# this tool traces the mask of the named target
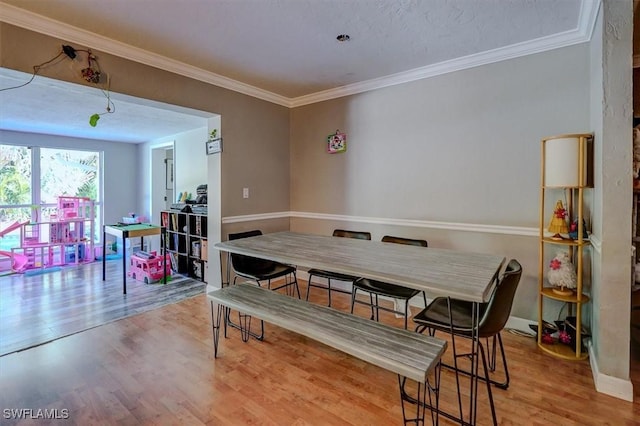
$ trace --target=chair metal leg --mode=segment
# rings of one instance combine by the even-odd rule
[[[499,346],[501,352],[501,356],[503,361],[503,365],[505,377],[505,381],[500,383],[493,380],[490,382],[499,388],[503,389],[507,389],[509,385],[510,381],[510,377],[504,348],[500,332],[493,338],[497,338]],[[494,368],[495,371],[495,366]],[[495,365],[495,361],[494,364]]]
[[[379,303],[378,294],[375,294],[375,302],[374,306],[375,312],[375,321],[378,322],[379,322]]]
[[[482,343],[478,340],[478,347],[482,360],[484,371],[485,378],[488,378],[485,381],[487,389],[488,397],[490,405],[493,423],[493,425],[497,425],[497,419],[493,397],[492,392],[490,380],[488,381],[489,373],[485,351]],[[476,398],[477,400],[477,393]]]
[[[264,340],[264,321],[260,319],[260,327],[261,331],[260,334],[255,333],[250,330],[250,316],[239,313],[241,315],[249,318],[240,318],[241,323],[239,324],[233,322],[230,317],[230,309],[227,309],[225,317],[226,317],[226,325],[234,328],[240,330],[244,342],[244,336],[245,334],[256,339],[260,341]],[[247,321],[249,326],[246,327]],[[226,332],[225,335],[226,338]]]
[[[405,305],[404,324],[404,329],[407,330],[408,326],[408,319],[409,303],[409,299],[405,299]]]
[[[260,334],[256,334],[250,330],[250,316],[249,319],[249,328],[243,328],[242,319],[240,324],[237,324],[232,321],[230,317],[230,309],[227,310],[225,317],[225,338],[226,336],[226,328],[227,326],[235,328],[240,330],[244,342],[245,335],[253,337],[257,340],[261,341],[264,340],[264,321],[260,319],[261,329]],[[260,281],[255,280],[258,286],[261,287]],[[237,276],[234,279],[233,283],[235,286],[235,283]],[[245,324],[247,320],[245,317]]]
[[[451,324],[448,331],[451,335],[453,351],[454,366],[451,366],[441,363],[445,367],[450,368],[455,371],[456,377],[456,384],[458,392],[458,401],[460,414],[460,418],[456,418],[449,414],[440,412],[444,415],[463,424],[475,424],[477,419],[478,393],[478,381],[484,381],[487,391],[492,417],[493,424],[497,425],[497,416],[492,391],[492,384],[505,390],[508,386],[509,382],[509,376],[506,358],[504,348],[499,332],[496,337],[497,341],[492,343],[499,345],[505,371],[506,379],[504,383],[499,383],[491,379],[491,362],[484,345],[477,335],[472,335],[472,348],[470,353],[458,353],[456,348],[455,337]],[[470,386],[470,396],[469,417],[468,422],[464,420],[463,416],[462,401],[460,394],[460,385],[459,374],[464,374],[471,377]],[[462,357],[471,359],[471,369],[468,371],[459,368],[457,360]],[[436,329],[423,324],[418,324],[415,329],[416,332],[423,333],[426,329],[431,336],[435,335]],[[472,315],[472,321],[476,321],[479,314],[479,309],[474,308]],[[481,362],[484,375],[479,375],[479,366]],[[451,307],[449,303],[449,316],[451,317]]]
[[[294,277],[295,289],[297,293],[298,297],[298,299],[301,299],[301,295],[298,282],[297,277],[296,271],[293,272]]]
[[[312,279],[313,275],[309,275],[308,280],[308,284],[307,288],[306,299],[305,299],[308,303],[309,299],[310,291],[312,287]]]
[[[350,313],[353,314],[355,302],[357,290],[354,286],[351,296],[351,300]]]
[[[498,382],[495,380],[490,378],[491,374],[489,374],[489,382],[496,387],[504,390],[508,389],[509,384],[510,380],[508,371],[506,358],[503,358],[503,366],[505,370],[505,374],[506,378],[504,382]],[[471,372],[460,368],[457,372],[466,376],[471,376]],[[444,363],[441,365],[445,368],[455,371],[457,367]],[[419,326],[414,330],[417,332],[422,333],[427,326]],[[464,353],[462,354],[458,354],[458,358],[471,357],[471,353]],[[486,381],[486,377],[480,376],[477,378],[482,381]],[[488,364],[489,373],[491,373],[491,368]],[[502,354],[505,351],[502,349]]]
[[[490,371],[495,371],[496,367],[496,336],[493,336],[492,340],[491,349],[489,352],[488,357],[488,363]],[[489,338],[485,338],[487,350],[489,350]]]
[[[313,275],[309,275],[308,281],[308,285],[306,297],[306,301],[310,301],[309,300],[310,289],[313,287],[326,289],[328,293],[328,307],[331,307],[331,279],[327,277],[327,287],[325,287],[318,285],[312,284],[312,279]]]
[[[299,299],[301,299],[301,296],[298,284],[296,272],[295,271],[291,273],[293,280],[290,280],[289,273],[285,278],[285,283],[279,287],[271,288],[271,280],[268,281],[268,289],[273,290],[278,290],[285,287],[285,294],[292,297],[297,293]],[[307,292],[307,301],[308,297],[309,290]]]

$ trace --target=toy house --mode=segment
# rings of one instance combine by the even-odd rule
[[[57,212],[51,216],[49,221],[22,224],[21,228],[20,247],[12,248],[12,253],[27,257],[26,269],[50,267],[72,263],[88,262],[93,261],[93,243],[95,232],[94,209],[94,200],[84,197],[59,196],[58,201]]]

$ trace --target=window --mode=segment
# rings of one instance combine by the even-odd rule
[[[79,196],[91,198],[96,201],[96,234],[93,241],[99,241],[101,193],[101,152],[91,151],[0,145],[0,232],[16,221],[48,221],[56,211],[58,195]],[[0,239],[0,249],[5,250],[19,246],[19,234],[13,231]]]

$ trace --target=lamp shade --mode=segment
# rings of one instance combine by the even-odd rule
[[[589,186],[588,171],[588,153],[587,140],[591,139],[593,135],[587,134],[576,134],[574,135],[564,135],[543,139],[544,166],[543,171],[544,186],[549,187],[572,187]]]

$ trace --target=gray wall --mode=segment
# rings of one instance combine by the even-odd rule
[[[128,60],[94,50],[95,54],[99,56],[102,69],[111,75],[111,90],[115,92],[209,112],[221,115],[221,126],[224,139],[224,151],[221,158],[221,200],[222,216],[289,210],[289,110],[285,107]],[[69,42],[40,34],[4,23],[0,23],[0,66],[29,73],[33,71],[33,65],[59,52],[61,45]],[[65,66],[54,66],[42,69],[41,74],[48,77],[83,84],[79,79],[75,79]],[[242,198],[242,187],[251,188],[251,197],[247,200]],[[77,48],[88,48],[75,43],[69,43]],[[215,188],[220,188],[220,184],[216,181]],[[215,189],[210,185],[210,191]]]
[[[511,314],[534,321],[537,317],[538,226],[539,222],[540,138],[557,134],[589,132],[589,44],[569,47],[293,109],[291,120],[291,211],[352,217],[351,223],[320,218],[293,218],[291,230],[328,234],[333,228],[343,226],[371,231],[378,240],[387,233],[425,237],[431,246],[494,253],[517,259],[524,265],[524,276]],[[347,152],[342,154],[326,154],[326,136],[337,129],[347,134]],[[545,316],[550,321],[556,319],[562,304],[545,303]],[[481,230],[464,231],[471,223]]]
[[[604,1],[602,17],[591,43],[574,46],[298,108],[292,110],[100,52],[101,65],[112,74],[112,91],[221,114],[225,147],[220,159],[221,181],[220,205],[222,218],[275,213],[277,220],[234,220],[224,227],[220,237],[225,238],[227,230],[260,227],[266,230],[290,229],[327,234],[337,225],[370,229],[378,239],[385,233],[422,236],[434,246],[486,251],[520,259],[525,269],[513,314],[534,320],[537,295],[537,239],[534,233],[538,226],[539,144],[542,137],[563,133],[595,131],[597,144],[596,183],[601,185],[587,196],[594,233],[602,244],[593,256],[595,356],[602,373],[628,380],[628,285],[630,236],[626,224],[617,230],[616,225],[630,222],[630,140],[630,105],[626,107],[627,70],[616,70],[615,61],[630,70],[630,54],[627,50],[631,1]],[[30,72],[34,63],[58,51],[62,41],[1,23],[0,28],[0,66]],[[325,154],[326,136],[338,129],[348,134],[346,154]],[[46,76],[70,81],[65,69],[46,68]],[[242,187],[250,187],[251,199],[242,200]],[[276,213],[295,212],[290,221]],[[551,318],[558,311],[544,312]]]
[[[539,155],[541,137],[562,133],[589,131],[589,56],[588,44],[567,48],[497,63],[294,109],[291,121],[291,206],[292,210],[364,216],[534,227],[538,227]],[[337,129],[347,133],[347,152],[343,154],[325,154],[327,135]]]

